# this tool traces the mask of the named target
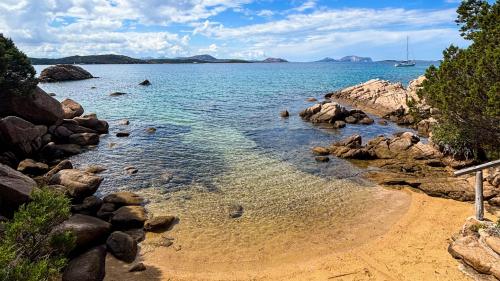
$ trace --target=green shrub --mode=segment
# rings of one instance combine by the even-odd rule
[[[471,45],[464,50],[452,45],[443,52],[444,57],[439,67],[431,66],[426,72],[426,80],[418,94],[426,99],[429,104],[439,110],[438,120],[442,129],[433,136],[436,141],[449,147],[449,149],[456,152],[470,152],[471,156],[481,159],[488,155],[497,155],[500,144],[500,0],[491,5],[487,1],[479,0],[468,0],[463,2],[457,10],[458,16],[457,22],[460,27],[461,35],[467,40],[472,40]]]
[[[41,189],[32,193],[33,201],[22,206],[14,215],[13,219],[5,224],[4,236],[0,243],[0,280],[6,281],[23,280],[30,281],[55,280],[67,262],[65,256],[72,248],[74,244],[74,235],[70,232],[54,235],[50,234],[52,229],[70,216],[70,200],[61,194],[47,189]]]
[[[15,94],[26,95],[31,93],[36,86],[38,82],[35,76],[36,73],[28,58],[25,54],[18,50],[11,39],[5,37],[0,32],[0,94]]]

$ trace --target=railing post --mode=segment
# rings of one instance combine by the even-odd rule
[[[476,172],[475,187],[475,201],[476,219],[480,221],[482,221],[484,217],[483,196],[483,175],[482,170]]]

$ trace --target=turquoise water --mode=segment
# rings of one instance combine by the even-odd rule
[[[307,97],[322,98],[326,93],[375,78],[406,83],[424,73],[429,64],[419,64],[413,68],[396,68],[390,63],[357,64],[353,63],[288,63],[282,64],[110,65],[83,65],[98,79],[48,84],[40,84],[43,89],[57,94],[56,99],[72,98],[82,104],[86,112],[95,112],[100,119],[108,120],[110,124],[110,134],[101,138],[101,145],[71,159],[77,166],[82,167],[91,164],[106,166],[105,179],[100,190],[104,192],[122,188],[133,188],[156,187],[167,193],[194,186],[210,191],[219,191],[222,183],[227,184],[229,178],[234,185],[241,181],[242,171],[262,171],[259,180],[266,181],[280,173],[285,174],[295,170],[325,179],[348,178],[357,173],[357,168],[345,160],[333,159],[328,163],[316,163],[309,149],[316,145],[326,145],[357,132],[364,137],[372,137],[381,134],[388,135],[405,129],[394,125],[384,126],[375,124],[370,126],[350,125],[341,130],[322,129],[301,120],[298,116],[299,111],[313,104],[305,101]],[[122,169],[130,164],[140,171],[134,175],[127,175]],[[129,138],[116,138],[115,133],[121,130],[131,131]],[[289,119],[280,119],[279,112],[287,108],[291,115]],[[127,92],[125,96],[109,97],[110,92]],[[147,87],[137,85],[146,78],[153,84]],[[130,119],[130,126],[117,125],[121,119]],[[158,130],[153,135],[146,132],[148,127],[154,127]],[[286,177],[276,184],[288,184]],[[46,66],[36,66],[37,73]],[[274,173],[266,173],[270,169],[274,169]],[[256,177],[245,180],[253,181]]]

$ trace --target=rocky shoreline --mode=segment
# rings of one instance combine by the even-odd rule
[[[99,119],[92,113],[85,115],[83,107],[74,100],[68,99],[59,102],[41,89],[38,86],[30,96],[13,96],[1,95],[0,144],[0,221],[8,221],[20,206],[31,201],[31,193],[40,188],[45,188],[62,193],[70,199],[72,216],[52,230],[53,233],[63,233],[69,230],[74,234],[76,240],[74,249],[69,253],[69,262],[62,274],[62,280],[103,280],[105,273],[105,258],[107,252],[127,263],[133,263],[128,271],[141,271],[146,269],[143,263],[137,262],[138,244],[144,240],[146,232],[162,232],[168,230],[178,219],[173,215],[153,216],[145,209],[145,200],[136,194],[126,191],[111,193],[101,198],[95,195],[103,179],[99,174],[106,168],[92,166],[85,170],[75,169],[67,158],[83,152],[99,143],[100,136],[110,133],[108,122]],[[78,75],[79,67],[68,66],[72,69],[69,73],[67,66],[55,66],[49,71],[53,74],[50,82],[85,79],[86,75]],[[59,76],[58,71],[64,74]]]
[[[439,197],[461,201],[473,201],[475,197],[474,176],[453,177],[453,171],[477,164],[473,159],[456,158],[443,152],[439,146],[433,143],[431,138],[425,144],[414,132],[401,132],[389,137],[382,135],[363,142],[361,136],[356,134],[337,142],[324,146],[313,147],[312,151],[317,162],[327,162],[330,156],[347,159],[356,165],[365,168],[364,178],[390,188],[408,188],[423,192],[430,196]],[[324,101],[303,110],[299,115],[306,121],[317,123],[327,123],[337,129],[345,127],[346,123],[354,124],[359,123],[368,125],[374,122],[362,122],[368,118],[363,110],[399,125],[409,126],[417,131],[420,136],[432,136],[432,128],[437,122],[434,116],[440,114],[418,97],[417,92],[425,77],[411,81],[407,89],[400,84],[376,79],[332,93],[326,94]],[[450,242],[449,251],[453,257],[461,260],[468,269],[480,275],[500,279],[500,220],[498,225],[490,221],[479,222],[469,217],[461,232]],[[483,193],[488,209],[496,210],[500,209],[500,168],[486,170],[487,176],[483,184]],[[353,105],[356,109],[348,110],[337,102]]]

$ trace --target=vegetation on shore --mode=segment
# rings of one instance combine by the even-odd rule
[[[69,231],[61,233],[52,233],[52,229],[70,217],[70,201],[63,194],[46,189],[42,189],[32,192],[32,202],[21,206],[14,215],[13,219],[5,223],[5,231],[0,243],[0,280],[8,281],[23,280],[29,281],[54,280],[67,263],[66,255],[72,248],[74,244],[74,235]]]
[[[36,73],[27,56],[22,52],[18,50],[11,39],[5,37],[0,32],[0,95],[7,94],[29,94],[34,90],[38,82],[35,76]]]
[[[452,45],[443,52],[444,58],[439,67],[431,66],[426,73],[427,80],[423,82],[423,89],[418,93],[432,106],[438,109],[440,113],[438,117],[439,125],[433,129],[433,138],[435,142],[441,145],[449,152],[453,154],[481,159],[498,157],[500,144],[500,1],[491,4],[482,0],[468,0],[461,3],[457,11],[458,15],[457,23],[460,27],[462,37],[473,42],[468,48],[462,49]]]

